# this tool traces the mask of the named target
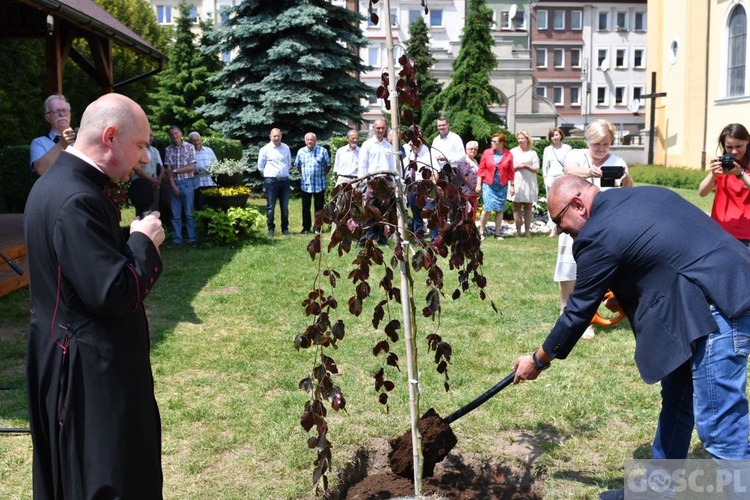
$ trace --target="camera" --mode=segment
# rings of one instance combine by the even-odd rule
[[[736,158],[732,154],[726,153],[717,159],[721,162],[722,171],[729,172],[735,168],[735,164]]]
[[[618,166],[601,166],[602,176],[600,182],[600,187],[614,187],[616,184],[616,180],[620,179],[624,174],[624,167]]]

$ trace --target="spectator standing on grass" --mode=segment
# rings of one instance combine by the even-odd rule
[[[292,161],[290,149],[286,144],[281,142],[282,138],[281,129],[273,128],[269,134],[270,142],[261,148],[258,155],[258,170],[264,178],[264,185],[267,203],[266,212],[268,236],[273,236],[275,231],[274,214],[277,199],[280,205],[282,234],[289,235],[288,205],[290,194],[290,182],[289,177]]]
[[[73,144],[76,138],[76,131],[70,127],[71,108],[66,98],[60,94],[52,94],[44,101],[44,119],[50,124],[51,130],[47,135],[35,138],[30,145],[30,169],[41,176],[50,167],[55,163],[60,153],[69,145]]]
[[[446,117],[441,117],[436,120],[436,124],[439,134],[432,140],[432,146],[440,171],[447,164],[454,166],[465,154],[464,144],[460,136],[450,130],[450,124]]]
[[[461,180],[461,196],[471,204],[471,221],[475,222],[478,203],[478,196],[475,190],[477,182],[477,174],[479,166],[475,158],[478,151],[478,141],[470,141],[466,143],[466,154],[456,164],[456,170],[457,174]]]
[[[182,215],[184,214],[186,221],[188,241],[190,246],[195,246],[197,242],[195,223],[193,212],[194,208],[194,188],[193,179],[196,161],[195,156],[195,150],[192,144],[183,141],[182,129],[174,124],[168,131],[172,143],[166,147],[164,161],[167,168],[170,184],[170,203],[172,215],[172,224],[173,230],[172,241],[174,245],[180,246],[183,240],[182,227]]]
[[[404,145],[404,179],[408,185],[423,180],[423,171],[431,172],[433,181],[437,180],[437,165],[436,152],[432,150],[423,140],[416,138]],[[407,202],[412,212],[411,225],[409,229],[415,236],[420,237],[424,234],[425,224],[422,215],[422,207],[419,206],[418,199],[423,197],[418,192],[410,190],[407,196]],[[438,232],[438,228],[430,229],[430,239],[433,240],[437,237]],[[428,209],[434,208],[434,203],[428,200],[421,204]],[[414,169],[410,167],[413,161],[415,165]]]
[[[387,125],[384,119],[380,118],[373,122],[373,135],[363,143],[359,154],[358,177],[365,177],[378,171],[397,172],[391,143],[386,140]],[[380,244],[387,244],[384,227],[373,218],[365,222],[365,237]],[[390,204],[385,204],[374,198],[369,202],[383,213],[389,208]],[[393,184],[393,178],[389,176],[386,181]],[[370,180],[366,179],[362,181],[369,184]],[[360,241],[361,245],[365,241]]]
[[[610,148],[615,136],[615,129],[612,123],[606,120],[598,120],[588,125],[585,132],[585,137],[588,148],[584,150],[572,150],[566,157],[565,174],[584,178],[598,186],[604,191],[612,187],[601,187],[602,167],[615,166],[624,167],[624,176],[615,182],[615,187],[633,187],[633,182],[628,173],[627,165],[622,158],[611,153]],[[561,233],[558,240],[558,254],[554,279],[560,285],[560,298],[561,310],[565,308],[569,296],[575,285],[577,266],[572,254],[573,240],[568,234]],[[594,338],[595,334],[594,328],[590,325],[581,338],[588,340]]]
[[[484,239],[486,225],[491,212],[496,212],[495,231],[495,239],[499,240],[503,239],[501,235],[503,215],[509,188],[512,196],[514,180],[513,159],[509,150],[505,148],[506,136],[500,132],[492,135],[491,146],[482,153],[477,174],[477,181],[475,192],[482,195],[483,203],[483,211],[480,221],[480,239]]]
[[[193,178],[194,194],[194,209],[199,210],[203,208],[204,202],[201,194],[201,190],[207,187],[214,187],[216,184],[210,174],[209,166],[218,160],[212,148],[203,145],[202,138],[198,132],[194,131],[189,133],[188,139],[195,149],[196,166]]]
[[[718,142],[722,153],[730,154],[734,157],[733,168],[726,170],[722,167],[722,162],[717,158],[711,161],[708,173],[698,188],[698,192],[701,197],[708,195],[714,189],[715,193],[710,216],[730,234],[742,242],[746,246],[750,247],[750,184],[750,176],[747,171],[750,166],[750,155],[748,155],[748,144],[750,140],[750,135],[743,125],[735,123],[725,126],[719,137]]]
[[[643,380],[650,384],[661,382],[662,404],[652,450],[652,459],[683,459],[687,457],[694,425],[707,452],[715,459],[740,460],[750,459],[750,422],[746,392],[748,356],[750,341],[750,252],[702,211],[672,191],[658,187],[640,187],[603,191],[581,177],[565,176],[555,181],[549,196],[550,209],[557,227],[574,238],[573,253],[578,266],[577,282],[566,307],[542,345],[530,356],[519,357],[514,363],[515,382],[535,379],[553,360],[567,357],[591,321],[606,290],[612,290],[629,320],[635,336],[635,362]]]
[[[334,171],[337,176],[336,186],[346,182],[350,182],[357,178],[358,164],[360,149],[358,142],[359,135],[357,130],[348,130],[347,137],[347,145],[337,149],[334,164]]]
[[[146,152],[149,160],[147,164],[137,164],[134,168],[134,174],[136,178],[142,178],[150,182],[153,187],[153,200],[150,206],[150,211],[159,211],[159,204],[160,188],[164,171],[162,160],[158,149],[153,146],[153,133],[149,132],[149,145]]]
[[[327,149],[317,145],[317,135],[309,131],[305,136],[305,147],[299,149],[294,162],[295,167],[299,169],[301,177],[300,181],[302,204],[302,229],[301,234],[309,234],[314,222],[315,214],[324,207],[327,175],[330,168],[330,159]],[[313,217],[310,213],[311,201],[314,206]],[[319,234],[321,228],[316,225],[314,231]]]
[[[553,183],[556,179],[564,174],[565,160],[568,153],[572,150],[571,146],[563,143],[565,135],[561,128],[555,127],[548,131],[548,138],[552,143],[543,150],[542,165],[542,173],[545,186],[545,192],[548,193]],[[551,215],[548,209],[548,227],[550,230],[549,237],[557,236],[555,224],[551,221]]]
[[[516,135],[519,145],[510,151],[513,158],[514,177],[513,214],[516,227],[516,236],[520,238],[523,225],[525,238],[531,237],[530,228],[533,217],[532,208],[538,199],[538,189],[537,174],[539,170],[539,158],[532,146],[534,141],[527,131],[519,131]]]

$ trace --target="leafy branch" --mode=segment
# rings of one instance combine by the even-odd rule
[[[443,267],[447,261],[449,269],[457,274],[458,284],[449,296],[455,300],[475,286],[482,300],[486,299],[486,280],[481,271],[483,258],[478,231],[472,219],[472,204],[460,192],[461,180],[448,163],[436,175],[431,166],[410,159],[405,166],[399,161],[399,172],[375,172],[336,187],[332,192],[331,199],[316,215],[316,225],[331,224],[334,228],[324,252],[322,235],[317,235],[308,243],[307,250],[317,269],[312,289],[301,303],[311,323],[293,340],[297,349],[314,349],[313,364],[308,375],[300,381],[299,387],[309,395],[300,418],[300,425],[308,432],[315,428],[315,434],[308,439],[308,447],[317,450],[312,479],[316,487],[321,479],[326,489],[332,457],[327,411],[345,409],[346,401],[342,389],[333,382],[339,371],[330,349],[336,350],[345,337],[346,327],[343,319],[333,319],[340,306],[334,294],[342,278],[340,273],[326,264],[325,255],[335,252],[339,258],[356,251],[352,269],[346,277],[355,289],[345,303],[349,313],[357,318],[363,314],[367,299],[380,295],[372,310],[371,326],[382,333],[375,341],[371,353],[382,362],[380,368],[373,376],[378,401],[388,409],[388,394],[397,386],[393,376],[401,372],[398,351],[403,328],[410,384],[415,384],[412,368],[416,366],[416,310],[435,324],[425,338],[428,352],[432,352],[437,372],[443,376],[445,391],[450,389],[449,370],[453,347],[440,336],[441,303],[446,297]],[[401,69],[392,89],[388,73],[383,72],[378,93],[390,109],[389,94],[396,91],[404,139],[417,147],[424,141],[419,127],[415,124],[412,110],[419,107],[419,91],[413,62],[405,54],[398,59]],[[418,205],[423,209],[426,197],[432,199],[435,208],[421,212],[429,229],[437,229],[438,237],[428,242],[404,227],[407,194],[416,195]],[[368,226],[381,225],[394,246],[381,246],[366,237]],[[416,308],[414,273],[424,273],[423,282],[427,290],[422,308]],[[403,324],[390,309],[398,305],[402,311]],[[378,21],[371,6],[378,0],[370,0],[370,11],[374,23]],[[400,143],[401,127],[397,126],[394,141]],[[404,170],[414,174],[403,177]]]

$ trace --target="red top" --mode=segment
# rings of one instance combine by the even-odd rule
[[[482,153],[477,174],[477,177],[482,179],[483,183],[491,185],[494,179],[495,171],[494,156],[495,152],[493,148],[488,148]],[[500,181],[501,185],[505,185],[514,177],[513,160],[509,149],[503,148],[503,154],[498,166],[500,169]]]
[[[718,175],[715,179],[716,189],[711,213],[711,217],[716,221],[729,233],[739,240],[750,240],[750,190],[745,187],[744,181],[733,175]]]

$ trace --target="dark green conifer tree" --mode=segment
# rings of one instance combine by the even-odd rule
[[[177,125],[183,128],[185,135],[194,129],[203,135],[211,135],[212,132],[207,121],[199,110],[212,101],[211,91],[214,87],[210,79],[222,65],[216,55],[202,50],[196,45],[196,36],[191,30],[194,22],[190,15],[191,6],[183,1],[178,7],[180,14],[176,22],[173,41],[166,50],[169,60],[167,68],[156,76],[158,85],[156,92],[150,96],[152,101],[149,107],[152,129],[166,132],[170,125]],[[210,30],[213,24],[209,22],[200,24],[204,30]]]
[[[325,140],[335,133],[344,134],[350,120],[358,122],[365,109],[360,102],[372,92],[368,86],[359,81],[358,74],[366,69],[358,55],[358,50],[368,44],[359,27],[361,15],[323,0],[244,0],[232,9],[229,20],[217,26],[211,36],[214,52],[234,51],[234,57],[214,79],[217,87],[213,94],[218,101],[203,108],[206,115],[217,120],[216,126],[228,136],[240,140],[252,150],[268,142],[270,128],[279,127],[284,135],[284,140],[293,150],[303,145],[304,133],[312,131],[318,135],[319,140]]]
[[[476,140],[485,145],[489,144],[492,133],[499,131],[502,123],[500,117],[489,109],[490,105],[501,102],[501,98],[491,86],[489,73],[496,68],[498,61],[492,50],[494,40],[490,31],[492,20],[492,11],[487,8],[484,0],[469,0],[467,3],[466,22],[462,32],[462,39],[459,54],[453,65],[453,71],[450,81],[437,98],[437,111],[448,118],[451,124],[451,129],[466,140]],[[426,123],[425,136],[431,137],[437,134],[435,123]]]
[[[441,92],[441,85],[430,71],[436,62],[430,49],[429,30],[422,16],[418,16],[416,20],[408,27],[410,36],[406,44],[406,52],[413,62],[414,67],[417,72],[416,79],[419,86],[419,94],[422,106],[418,109],[414,109],[415,121],[423,127],[430,121],[434,121],[437,117],[434,108],[435,97]]]

